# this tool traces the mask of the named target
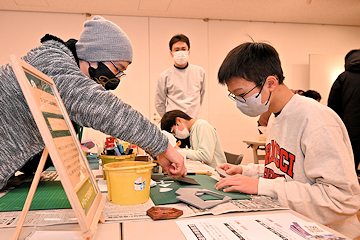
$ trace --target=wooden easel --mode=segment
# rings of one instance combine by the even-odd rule
[[[83,152],[79,141],[74,130],[53,80],[22,60],[12,55],[10,61],[13,69],[42,137],[46,147],[45,147],[38,166],[13,237],[13,240],[17,240],[20,236],[21,230],[35,194],[40,178],[42,172],[49,154],[58,173],[63,187],[67,195],[69,201],[74,211],[82,232],[83,238],[89,240],[94,234],[99,221],[103,223],[105,218],[101,215],[105,202],[105,198],[102,194],[97,184],[88,162]]]
[[[23,225],[27,214],[31,205],[32,200],[35,194],[38,184],[40,180],[41,174],[45,165],[48,154],[48,151],[46,147],[45,147],[42,155],[37,169],[33,180],[28,194],[21,214],[19,221],[12,239],[16,240],[19,238],[21,231]]]

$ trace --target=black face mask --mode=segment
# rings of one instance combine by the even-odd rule
[[[106,65],[101,62],[98,62],[98,66],[97,69],[95,69],[89,65],[89,67],[88,71],[91,79],[92,79],[103,86],[106,90],[112,90],[116,89],[120,82],[120,81],[110,70]]]

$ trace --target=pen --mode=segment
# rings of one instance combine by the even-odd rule
[[[124,153],[123,146],[120,144],[117,146],[119,150],[121,155],[125,154]]]
[[[118,148],[116,146],[114,149],[116,155],[118,156],[122,155],[121,154]]]
[[[213,173],[209,172],[188,172],[187,175],[198,175],[196,174],[203,175],[210,175]],[[169,174],[165,172],[164,175],[168,175]]]
[[[201,174],[206,175],[210,175],[213,173],[209,172],[188,172],[187,175],[192,175]]]
[[[207,175],[211,175],[211,172],[189,172],[185,175],[194,175],[198,174]],[[165,172],[164,175],[169,175],[169,174]]]

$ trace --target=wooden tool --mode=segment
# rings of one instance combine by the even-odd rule
[[[158,207],[154,206],[147,210],[147,215],[151,217],[154,220],[173,219],[175,219],[182,215],[183,215],[183,211],[175,208],[165,207]]]

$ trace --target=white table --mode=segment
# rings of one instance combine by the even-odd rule
[[[167,220],[132,222],[124,222],[122,225],[122,232],[123,240],[138,240],[142,239],[151,240],[186,240],[182,232],[178,226],[177,226],[176,222],[182,219],[175,219],[173,220]],[[183,218],[183,220],[195,219],[202,218],[214,218],[236,216],[243,216],[264,214],[269,213],[269,214],[280,213],[290,213],[306,221],[312,221],[312,220],[292,210],[278,210],[274,211],[249,212],[241,213],[230,213],[216,216],[210,215],[200,216],[189,218]],[[347,238],[343,235],[323,225],[317,224],[322,228],[341,237]]]
[[[145,220],[129,221],[121,223],[112,223],[98,224],[97,230],[92,240],[140,240],[138,239],[155,240],[169,239],[176,240],[185,240],[185,238],[175,222],[181,219],[174,219],[172,220],[161,220],[157,221],[149,220]],[[64,224],[62,225],[58,225],[42,227],[23,227],[21,234],[19,239],[23,240],[30,234],[35,231],[58,231],[54,234],[61,237],[67,233],[66,231],[80,231],[80,228],[78,224]],[[291,213],[307,221],[311,221],[311,220],[292,210],[278,210],[274,211],[248,212],[222,214],[217,216],[211,215],[200,216],[189,218],[182,218],[184,219],[213,218],[233,216],[244,216],[271,213]],[[214,171],[211,167],[208,166],[195,161],[187,160],[186,165],[190,171]],[[16,227],[12,228],[0,228],[0,239],[12,239]],[[317,225],[339,236],[344,237],[344,236],[320,224]],[[57,240],[55,237],[50,240]],[[67,238],[73,240],[76,238]]]
[[[77,224],[65,224],[63,225],[58,225],[42,227],[23,227],[19,240],[23,240],[33,232],[36,231],[55,231],[53,240],[61,239],[62,235],[66,235],[66,231],[80,231],[80,226]],[[91,240],[121,240],[121,223],[113,223],[111,224],[98,224],[97,229],[95,235]],[[16,228],[0,228],[0,239],[5,240],[10,240],[13,236]],[[76,236],[67,239],[70,240],[77,240]]]
[[[296,216],[307,221],[311,221],[311,220],[292,210],[278,210],[274,211],[251,212],[237,213],[229,213],[216,216],[210,215],[200,216],[189,218],[166,220],[161,220],[155,221],[151,220],[141,221],[132,221],[120,223],[102,224],[98,224],[98,228],[94,237],[93,240],[139,240],[143,239],[150,240],[186,240],[179,227],[177,226],[176,221],[180,220],[184,220],[204,218],[213,218],[237,216],[242,217],[240,216],[256,215],[270,213],[268,214],[281,213],[291,213]],[[57,231],[53,239],[57,240],[55,237],[64,235],[66,231],[80,231],[79,224],[65,224],[63,225],[58,225],[43,227],[24,227],[21,235],[19,239],[23,240],[33,231]],[[0,233],[1,239],[8,240],[12,239],[15,229],[16,228],[1,228]],[[323,225],[317,224],[322,228],[341,237],[347,238],[341,234]],[[74,240],[75,238],[70,239]]]

